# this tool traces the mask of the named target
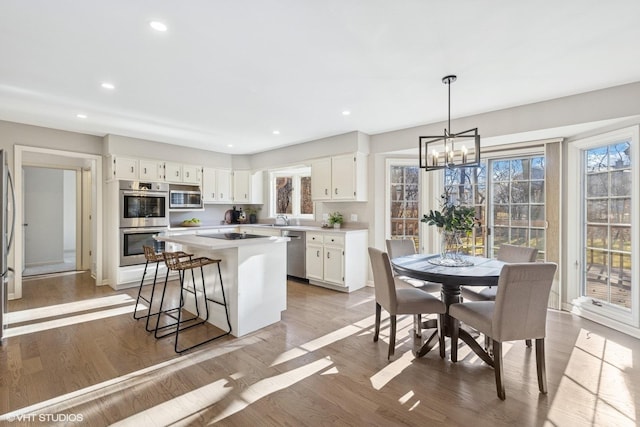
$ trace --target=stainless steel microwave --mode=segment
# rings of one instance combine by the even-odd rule
[[[169,209],[181,209],[188,210],[203,209],[203,201],[201,192],[199,187],[189,186],[175,186],[171,185],[169,193]]]

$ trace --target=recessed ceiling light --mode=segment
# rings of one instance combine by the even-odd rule
[[[347,110],[343,110],[345,111],[342,111],[342,115],[347,116],[351,114],[351,112]]]
[[[227,147],[231,148],[232,146],[233,148],[233,144],[228,144]]]
[[[101,85],[102,88],[110,90],[114,90],[115,88],[115,86],[111,83],[107,82],[103,82]]]
[[[280,133],[280,131],[278,130],[274,130],[272,133],[275,135],[279,135]]]
[[[164,32],[167,31],[167,27],[163,22],[157,21],[151,21],[149,24],[153,29],[160,32]]]
[[[76,117],[82,119],[86,119],[88,116],[87,115],[82,113],[78,113]]]

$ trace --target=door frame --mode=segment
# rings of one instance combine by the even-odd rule
[[[92,178],[91,189],[95,199],[91,204],[91,214],[94,219],[92,226],[92,233],[95,237],[92,242],[91,249],[95,262],[92,266],[92,275],[95,279],[96,286],[104,285],[102,260],[103,256],[103,241],[102,186],[98,184],[102,182],[102,156],[83,153],[27,146],[14,145],[14,187],[20,190],[23,186],[24,179],[22,171],[24,154],[34,153],[85,161],[89,163]],[[24,263],[23,255],[24,239],[24,234],[21,226],[16,226],[14,238],[15,245],[13,249],[14,265],[14,292],[10,299],[17,299],[22,298],[22,271]],[[23,191],[16,191],[16,197],[14,209],[17,224],[24,224],[23,199]],[[34,166],[33,162],[29,164],[30,166]]]
[[[567,242],[573,242],[566,246],[566,254],[567,276],[566,299],[563,305],[563,309],[588,319],[636,337],[640,338],[640,286],[638,281],[640,277],[640,266],[632,269],[632,282],[637,285],[631,289],[632,306],[631,311],[628,315],[620,308],[611,305],[597,306],[590,303],[590,299],[581,296],[582,278],[581,273],[584,269],[582,254],[583,243],[582,228],[584,221],[582,210],[584,172],[582,166],[582,154],[584,150],[598,146],[606,145],[625,139],[630,139],[632,146],[632,165],[634,173],[632,177],[632,202],[637,204],[640,199],[640,178],[637,171],[640,167],[640,154],[638,148],[640,144],[640,126],[633,126],[570,142],[567,148],[568,175],[567,184],[568,188],[580,188],[580,191],[567,191]],[[640,216],[636,211],[632,211],[632,262],[637,261],[640,253]]]

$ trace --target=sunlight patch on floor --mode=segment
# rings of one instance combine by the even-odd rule
[[[374,315],[360,321],[336,330],[296,347],[282,353],[276,358],[270,366],[272,367],[291,360],[322,348],[353,335],[356,335],[366,328],[371,328],[374,320]]]
[[[412,365],[414,358],[412,351],[408,351],[401,355],[403,356],[397,358],[380,370],[370,378],[371,384],[374,389],[379,390],[383,388],[388,383],[403,372],[408,367]]]
[[[575,419],[567,420],[565,408],[557,408],[552,404],[547,419],[557,425],[573,422],[594,425],[614,424],[620,426],[629,425],[636,426],[636,409],[633,395],[628,386],[637,381],[633,373],[633,354],[632,350],[582,328],[577,339],[553,401],[561,402],[564,407],[569,401],[576,405],[574,413]]]
[[[6,315],[6,323],[11,324],[20,323],[44,318],[64,315],[101,308],[129,303],[135,303],[135,299],[128,295],[124,294],[84,300],[68,303],[53,305],[31,309],[9,312]]]
[[[240,411],[249,405],[275,392],[285,389],[302,380],[332,365],[331,359],[327,357],[275,376],[263,379],[250,386],[240,394],[240,398],[236,399],[230,404],[216,417],[209,424],[214,424]]]
[[[246,346],[257,344],[263,341],[256,337],[249,337],[211,348],[207,348],[172,359],[128,374],[41,402],[1,415],[0,421],[6,421],[19,415],[28,414],[72,412],[76,407],[112,396],[118,399],[126,399],[128,390],[147,384],[151,387],[156,387],[158,377],[167,376],[179,371],[234,351],[240,350]]]
[[[75,316],[49,320],[42,322],[9,328],[5,330],[5,336],[8,338],[47,330],[62,327],[83,323],[120,315],[133,313],[135,306],[133,305],[113,309],[103,310]],[[139,306],[141,309],[146,307]]]

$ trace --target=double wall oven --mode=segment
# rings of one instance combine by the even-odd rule
[[[127,266],[145,263],[143,245],[153,246],[159,252],[164,250],[164,242],[155,241],[154,236],[166,231],[169,225],[169,185],[165,183],[147,183],[135,181],[120,181],[119,185],[120,237],[120,266]]]

